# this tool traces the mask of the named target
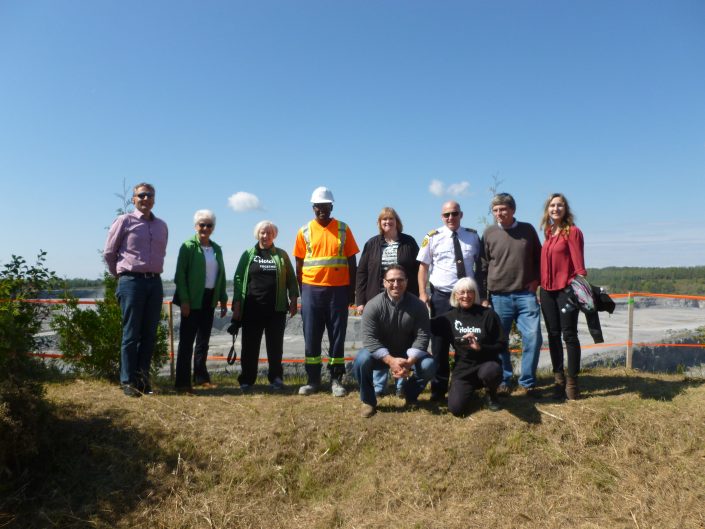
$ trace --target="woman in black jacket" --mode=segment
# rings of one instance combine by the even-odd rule
[[[356,294],[357,312],[362,313],[367,302],[384,290],[382,282],[383,276],[389,266],[393,264],[401,265],[405,269],[408,280],[407,292],[419,296],[418,275],[418,268],[419,264],[416,258],[420,249],[414,238],[402,232],[403,224],[397,212],[392,207],[384,207],[379,214],[377,221],[379,234],[371,238],[365,243],[357,270],[356,279]],[[377,396],[383,396],[386,392],[388,373],[387,369],[374,372],[374,383]]]
[[[447,313],[432,320],[431,325],[432,333],[453,345],[455,352],[455,364],[448,393],[448,409],[454,416],[461,416],[468,413],[473,395],[475,390],[485,387],[487,407],[494,412],[500,409],[496,396],[496,390],[502,380],[502,371],[499,355],[507,346],[507,340],[504,334],[499,317],[492,309],[481,306],[476,282],[470,278],[461,278],[452,289],[450,303],[453,308]]]

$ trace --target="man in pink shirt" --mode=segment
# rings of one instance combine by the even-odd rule
[[[149,374],[163,299],[163,291],[161,278],[168,237],[167,224],[152,213],[155,200],[155,188],[149,183],[140,183],[134,187],[132,201],[136,208],[133,212],[121,215],[115,220],[110,228],[104,250],[104,258],[110,273],[119,278],[116,293],[122,312],[122,336],[120,370],[120,380],[125,395],[136,397],[152,393]]]

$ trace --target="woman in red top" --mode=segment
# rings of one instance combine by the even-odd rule
[[[584,245],[583,234],[576,225],[566,197],[558,192],[550,195],[544,206],[544,213],[541,224],[545,237],[541,257],[541,280],[540,301],[549,341],[549,346],[555,381],[555,398],[579,399],[577,379],[580,368],[581,349],[577,329],[579,310],[562,311],[568,301],[568,295],[564,290],[577,275],[587,275],[584,263]],[[566,379],[564,371],[563,349],[561,335],[566,345],[568,362]]]

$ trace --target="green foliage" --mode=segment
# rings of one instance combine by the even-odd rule
[[[103,279],[105,290],[104,299],[96,301],[95,310],[81,308],[76,298],[66,291],[66,303],[52,321],[52,327],[57,333],[59,340],[58,346],[63,355],[63,359],[79,373],[117,381],[119,377],[119,362],[122,331],[121,312],[116,295],[117,279],[106,272]],[[168,330],[163,317],[158,330],[152,365],[153,372],[157,371],[168,359]]]
[[[37,380],[38,365],[30,353],[42,344],[36,336],[50,311],[48,306],[37,303],[30,303],[25,300],[37,298],[39,293],[52,287],[57,276],[45,266],[46,253],[42,251],[38,255],[35,265],[30,265],[21,257],[13,255],[9,263],[5,264],[0,272],[0,475],[11,474],[20,467],[22,462],[37,452],[40,434],[47,410],[43,397],[43,387]]]

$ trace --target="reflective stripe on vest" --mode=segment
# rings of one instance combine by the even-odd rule
[[[347,266],[348,261],[344,254],[344,248],[346,240],[346,225],[343,221],[338,221],[338,252],[336,256],[312,258],[311,235],[311,224],[316,221],[312,221],[303,228],[302,233],[306,246],[306,255],[303,261],[303,267],[334,267]]]

